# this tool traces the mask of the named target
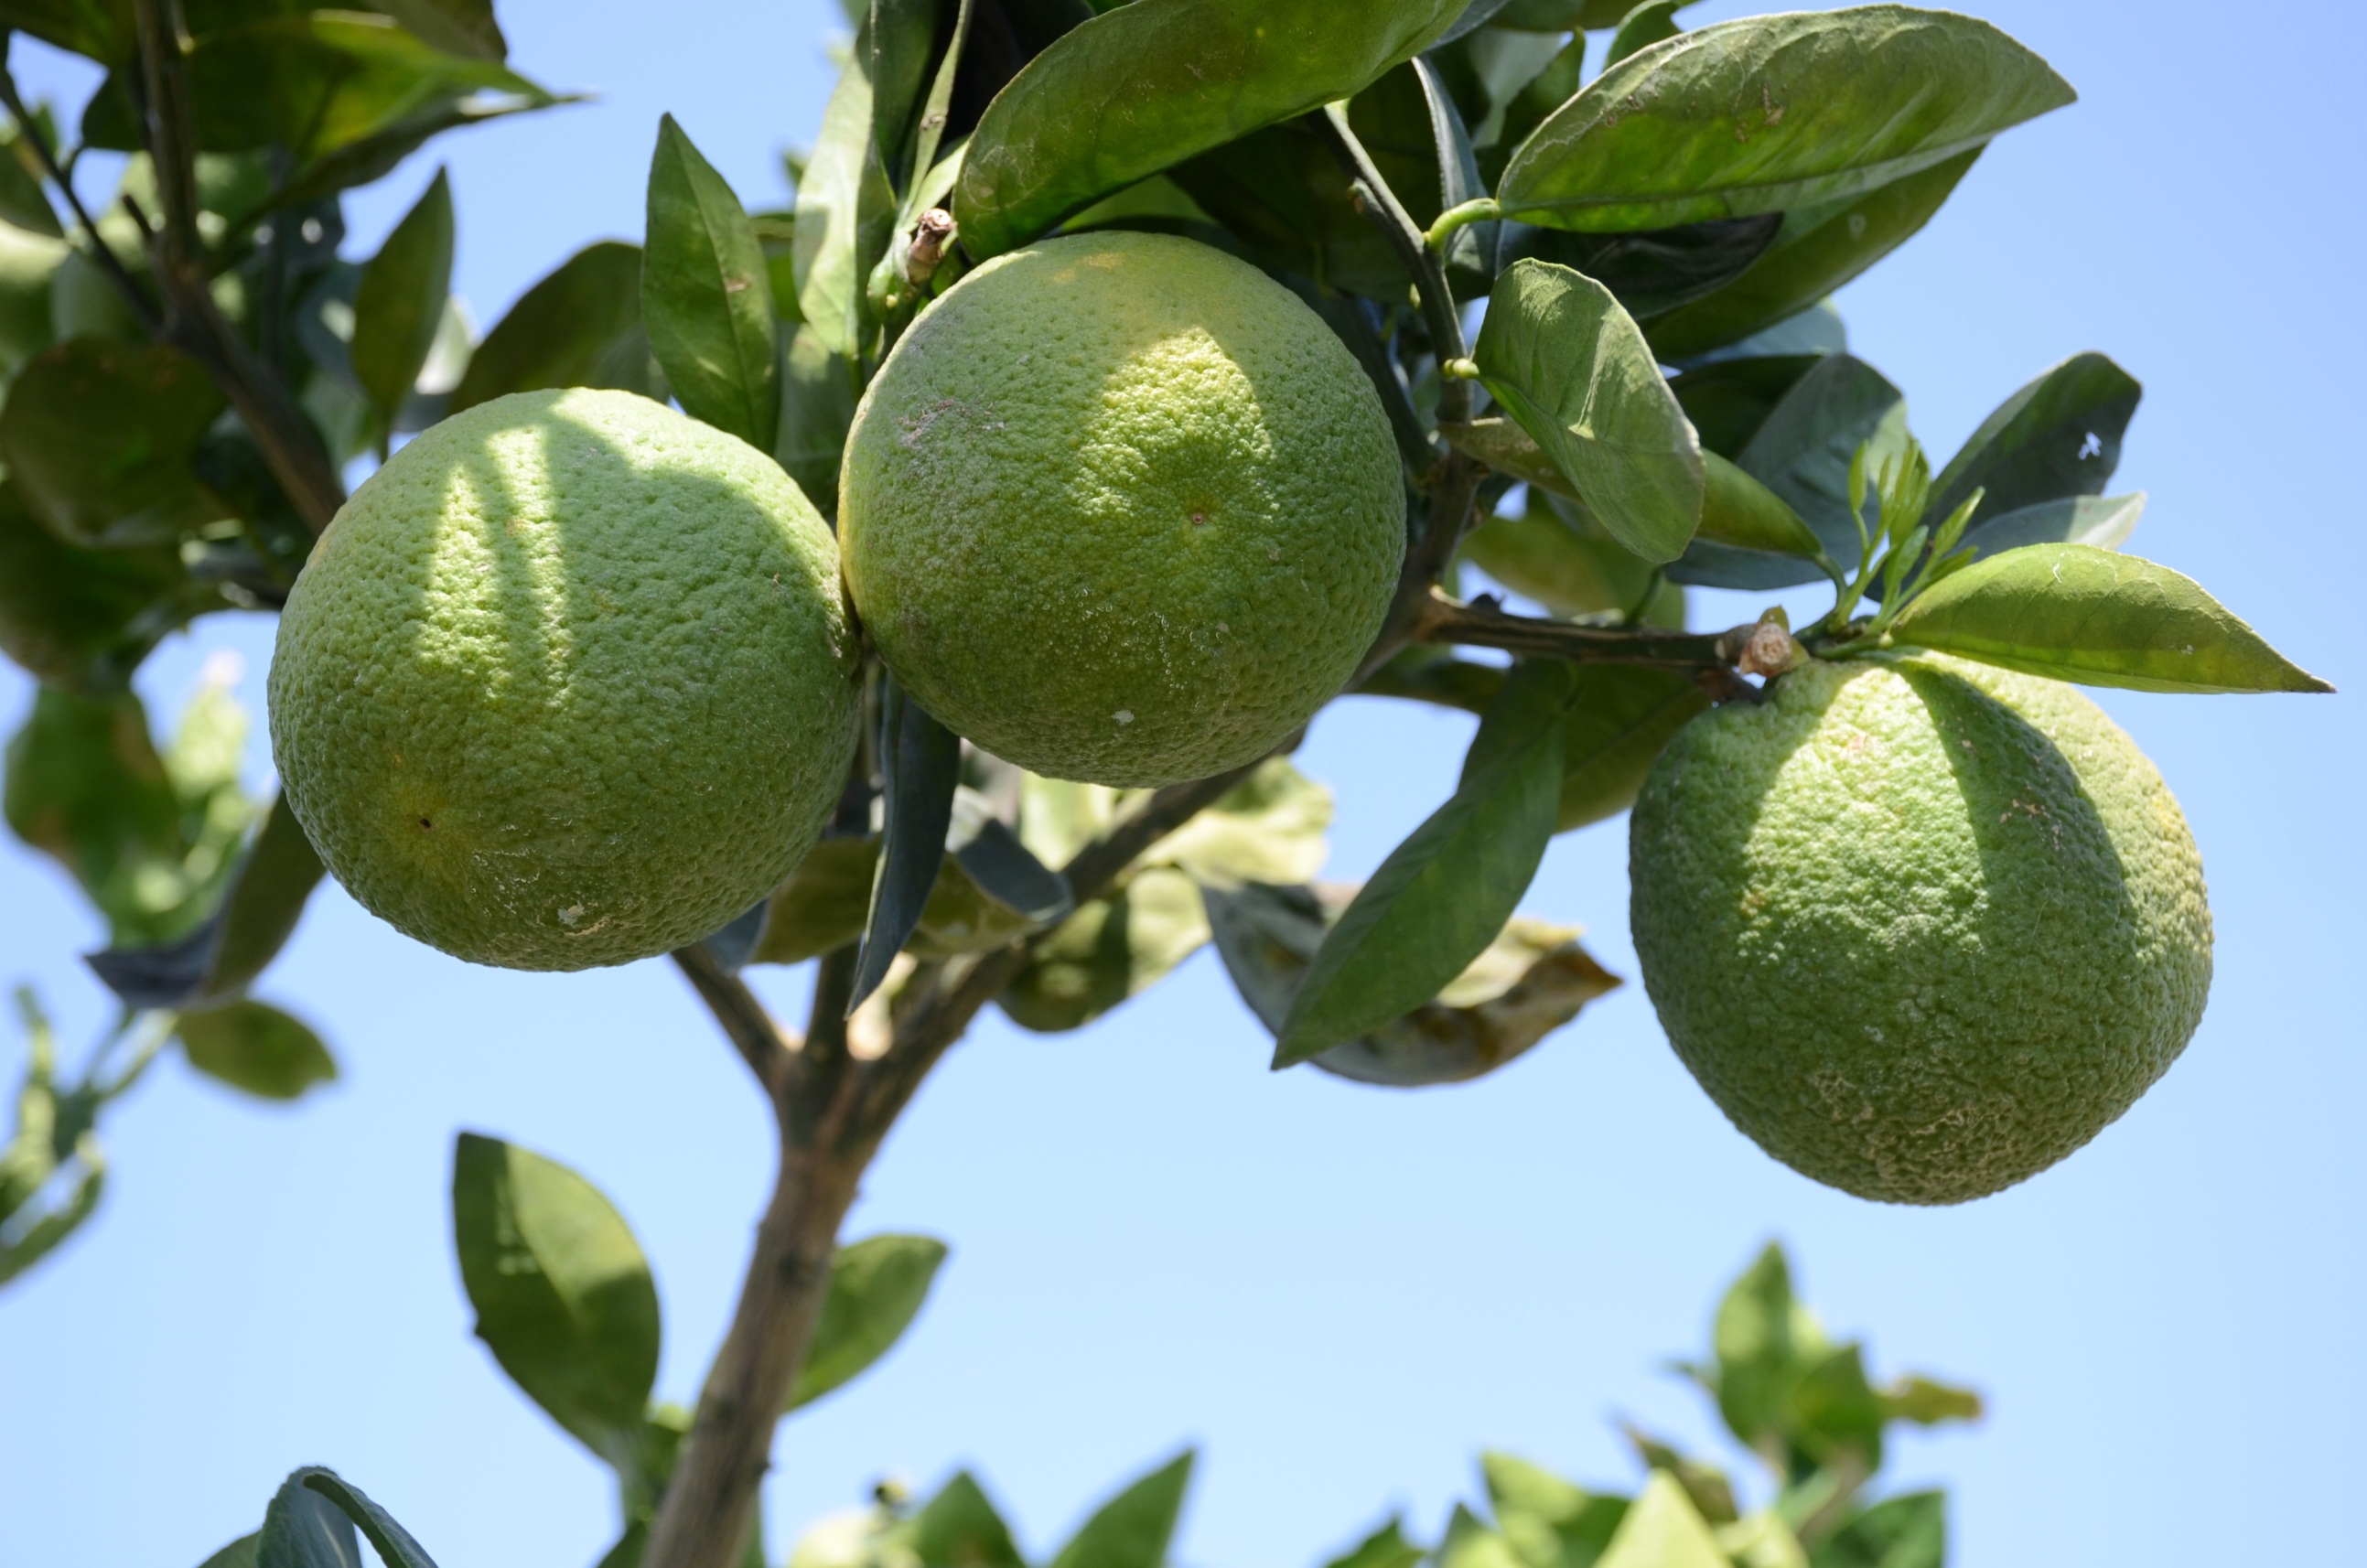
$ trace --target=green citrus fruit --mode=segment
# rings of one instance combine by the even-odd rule
[[[1646,782],[1631,819],[1632,927],[1648,988],[1675,1049],[1719,1107],[1765,1150],[1806,1175],[1868,1199],[1924,1204],[1958,1202],[1999,1190],[2060,1160],[2124,1112],[2179,1055],[2201,1018],[2210,980],[2211,924],[2200,860],[2179,807],[2148,760],[2088,698],[2064,684],[1929,655],[1892,662],[1814,663],[1775,681],[1763,703],[1729,705],[1696,718],[1668,747]]]
[[[651,956],[710,934],[781,883],[817,837],[844,782],[857,728],[856,663],[829,531],[773,460],[732,437],[629,393],[575,389],[512,395],[477,406],[422,434],[361,486],[321,539],[282,615],[268,688],[274,753],[287,799],[327,866],[364,906],[417,939],[475,963],[569,971]]]
[[[930,307],[899,342],[855,414],[841,482],[840,525],[849,592],[885,662],[925,709],[987,750],[1046,776],[1131,786],[1206,776],[1264,755],[1342,688],[1382,624],[1404,548],[1405,507],[1399,459],[1377,395],[1333,333],[1289,291],[1222,252],[1170,236],[1106,231],[1054,240],[990,260]]]

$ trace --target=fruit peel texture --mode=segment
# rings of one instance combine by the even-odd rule
[[[1814,663],[1774,682],[1762,705],[1731,704],[1693,720],[1662,753],[1631,818],[1632,927],[1648,988],[1676,1052],[1738,1128],[1802,1174],[1868,1199],[1921,1204],[1962,1202],[2022,1181],[2077,1149],[2125,1111],[2170,1066],[2200,1021],[2210,981],[2212,931],[2200,858],[2178,806],[2151,763],[2092,702],[2067,685],[1926,654],[1895,662]]]
[[[410,935],[473,963],[570,971],[651,956],[707,936],[771,892],[813,843],[840,792],[856,738],[858,667],[827,526],[776,463],[736,439],[630,393],[578,389],[506,396],[463,412],[417,437],[360,487],[322,537],[282,615],[268,687],[274,754],[287,798],[327,866],[361,904]]]
[[[1284,288],[1221,251],[1169,236],[1109,231],[1054,240],[990,260],[928,309],[898,344],[859,406],[842,477],[840,523],[850,593],[886,664],[929,713],[989,750],[1047,776],[1134,787],[1206,776],[1263,756],[1341,689],[1377,633],[1395,587],[1405,540],[1405,498],[1398,457],[1377,395],[1328,327]]]

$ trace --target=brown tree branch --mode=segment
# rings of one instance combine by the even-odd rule
[[[743,980],[722,965],[702,942],[674,952],[672,957],[764,1089],[768,1100],[777,1105],[790,1091],[800,1043],[780,1028]]]
[[[157,307],[103,237],[58,157],[40,131],[39,122],[27,108],[6,69],[0,69],[0,104],[6,107],[20,136],[32,150],[46,176],[58,187],[73,217],[90,241],[93,261],[114,285],[143,328],[153,333],[162,332],[162,319]]]
[[[827,1285],[837,1229],[881,1143],[928,1073],[987,1005],[1024,972],[1036,938],[973,957],[953,960],[918,976],[888,1051],[876,1061],[855,1062],[845,1053],[843,1011],[851,947],[823,958],[816,977],[815,1023],[774,1102],[784,1139],[779,1179],[764,1219],[730,1331],[713,1366],[649,1540],[642,1568],[731,1568],[743,1549],[768,1457],[773,1427],[799,1371]],[[1256,763],[1224,774],[1164,788],[1071,859],[1064,869],[1080,901],[1103,895],[1138,856],[1242,781]],[[746,1022],[730,987],[747,988],[726,975],[724,987],[701,977],[707,969],[721,973],[703,949],[687,949],[675,957],[736,1043]],[[826,1040],[825,1021],[838,1021],[835,1049]]]

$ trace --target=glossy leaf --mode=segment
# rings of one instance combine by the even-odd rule
[[[1435,66],[1427,57],[1418,56],[1406,67],[1421,88],[1436,173],[1433,181],[1441,211],[1486,196],[1468,129]],[[1448,265],[1478,275],[1483,281],[1494,278],[1498,263],[1498,225],[1490,221],[1464,226],[1456,231],[1444,250]]]
[[[1644,318],[1641,323],[1657,354],[1670,361],[1689,358],[1744,339],[1817,304],[1921,230],[1981,154],[1977,147],[1860,195],[1786,212],[1772,242],[1740,272],[1706,295]]]
[[[385,1568],[436,1568],[436,1564],[409,1532],[367,1495],[325,1467],[307,1467],[295,1472],[291,1480],[300,1479],[305,1488],[331,1501],[369,1541]]]
[[[1730,1568],[1730,1561],[1718,1547],[1715,1535],[1677,1479],[1667,1471],[1657,1469],[1629,1508],[1595,1568]]]
[[[12,373],[26,358],[50,345],[57,333],[52,292],[60,270],[79,253],[54,236],[55,219],[51,215],[48,232],[26,228],[48,210],[40,186],[12,155],[13,149],[0,140],[0,372]]]
[[[1137,873],[1116,895],[1090,901],[1033,945],[1029,965],[997,999],[998,1006],[1019,1026],[1041,1033],[1077,1029],[1156,984],[1208,940],[1209,929],[1202,895],[1188,875],[1168,867],[1151,867]]]
[[[1596,664],[1577,669],[1565,729],[1564,771],[1555,829],[1566,832],[1606,818],[1630,807],[1655,760],[1676,733],[1711,705],[1699,684],[1684,671]]]
[[[200,609],[223,603],[210,586],[191,581],[176,549],[161,546],[130,550],[85,548],[63,542],[35,518],[13,482],[0,476],[0,651],[46,683],[96,697],[124,690],[133,671],[161,638]]]
[[[506,41],[495,19],[492,0],[373,0],[371,7],[392,17],[430,46],[449,54],[470,56],[498,62],[506,57]]]
[[[1881,1400],[1865,1377],[1861,1346],[1854,1343],[1840,1345],[1806,1369],[1791,1393],[1788,1428],[1792,1443],[1818,1465],[1838,1468],[1862,1467],[1867,1473],[1880,1468],[1883,1459],[1883,1431],[1887,1416]]]
[[[891,682],[883,685],[880,758],[884,803],[883,851],[874,886],[847,1010],[850,1015],[882,983],[890,964],[917,927],[940,874],[960,773],[960,740]]]
[[[256,1555],[261,1540],[259,1531],[240,1538],[225,1545],[199,1564],[198,1568],[256,1568]]]
[[[1603,286],[1569,268],[1525,259],[1500,277],[1475,353],[1484,385],[1546,453],[1615,539],[1648,562],[1670,561],[1682,554],[1701,515],[1704,480],[1699,443],[1638,329]]]
[[[2059,543],[2078,544],[2115,550],[2129,537],[2142,515],[2146,498],[2143,491],[2115,497],[2078,495],[1989,515],[1968,530],[1961,543],[1982,558],[2030,545]]]
[[[1464,0],[1369,0],[1347,21],[1331,0],[1134,0],[1067,33],[1033,60],[994,99],[971,137],[953,203],[966,249],[981,259],[1021,244],[1096,198],[1252,131],[1352,95],[1436,40],[1464,9]]]
[[[1888,1497],[1847,1519],[1812,1555],[1812,1568],[1943,1568],[1947,1560],[1945,1495],[1934,1490]]]
[[[642,1440],[643,1415],[656,1371],[660,1344],[659,1304],[648,1265],[624,1220],[606,1198],[580,1176],[551,1160],[495,1139],[464,1132],[456,1144],[452,1193],[455,1245],[464,1285],[477,1314],[476,1331],[514,1382],[561,1426],[624,1473],[631,1469]]]
[[[1403,1016],[1436,996],[1496,939],[1532,879],[1554,829],[1561,780],[1561,735],[1571,684],[1568,666],[1534,661],[1521,666],[1484,718],[1455,795],[1389,855],[1326,937],[1278,1034],[1274,1066],[1292,1066]]]
[[[1948,516],[1976,487],[1986,492],[1976,520],[1985,521],[2022,508],[2070,496],[2100,495],[2118,465],[2123,436],[2142,396],[2142,386],[2104,355],[2084,352],[2052,367],[1995,410],[1935,479],[1926,515],[1935,520]]]
[[[1052,1568],[1163,1568],[1189,1483],[1195,1455],[1188,1450],[1169,1463],[1134,1482],[1104,1505],[1091,1517],[1053,1560]]]
[[[1606,70],[1643,50],[1681,34],[1683,29],[1674,17],[1687,0],[1645,0],[1623,17],[1608,43],[1603,68]]]
[[[1501,688],[1505,676],[1501,667],[1456,658],[1444,650],[1413,644],[1394,656],[1353,690],[1351,694],[1392,697],[1425,702],[1478,715],[1483,713]]]
[[[764,450],[771,450],[779,425],[778,350],[768,270],[754,230],[734,193],[669,116],[663,117],[650,174],[640,307],[652,351],[685,412]]]
[[[640,320],[641,248],[623,242],[602,241],[583,248],[526,291],[476,348],[447,407],[452,413],[509,393],[565,387],[612,387],[663,399],[668,391],[655,367]]]
[[[1746,1446],[1757,1447],[1783,1433],[1788,1423],[1790,1393],[1805,1368],[1829,1352],[1829,1344],[1794,1292],[1788,1261],[1779,1246],[1771,1243],[1727,1291],[1713,1323],[1713,1350],[1717,1363],[1713,1391],[1728,1427]]]
[[[814,151],[798,183],[792,267],[801,312],[824,348],[846,359],[857,357],[864,337],[866,279],[890,239],[897,201],[876,145],[870,51],[866,28],[861,32],[825,107]]]
[[[356,298],[351,357],[354,374],[389,430],[412,390],[434,344],[448,296],[454,250],[454,216],[447,175],[440,168],[425,192],[389,235],[377,254],[363,267]]]
[[[2334,688],[2291,663],[2191,579],[2138,558],[2080,544],[2029,546],[1982,559],[1935,584],[1909,604],[1890,627],[1894,640],[2034,674],[2087,684],[2174,693],[2327,692]]]
[[[1754,17],[1706,27],[1614,64],[1539,127],[1509,163],[1496,195],[1506,215],[1559,227],[1595,230],[1646,229],[1792,209],[1852,197],[1949,159],[2010,128],[2073,101],[2073,91],[2039,58],[1988,23],[1950,13],[1879,4],[1834,11]]]
[[[304,1485],[307,1471],[300,1470],[287,1478],[270,1502],[255,1550],[255,1568],[363,1568],[365,1559],[350,1519],[331,1498]]]
[[[1141,864],[1177,865],[1203,886],[1233,886],[1246,882],[1295,883],[1311,881],[1329,853],[1325,835],[1333,817],[1332,791],[1299,772],[1286,758],[1272,758],[1261,764],[1247,779],[1143,854]]]
[[[226,513],[190,469],[198,442],[225,405],[222,396],[198,363],[170,347],[128,345],[84,338],[62,343],[32,358],[8,389],[6,410],[0,410],[0,460],[28,507],[60,537],[80,545],[116,547],[176,543],[182,535]]]
[[[1859,555],[1859,536],[1847,502],[1849,464],[1861,445],[1871,442],[1875,463],[1900,446],[1906,434],[1904,398],[1881,374],[1846,354],[1827,356],[1796,380],[1777,402],[1736,459],[1736,465],[1787,504],[1810,526],[1837,565],[1853,570]],[[1738,551],[1713,541],[1702,541],[1669,570],[1675,580],[1728,587],[1772,589],[1814,579],[1820,569],[1795,557]]]
[[[917,1316],[947,1251],[944,1243],[923,1235],[878,1235],[836,1249],[829,1287],[803,1365],[786,1407],[794,1411],[852,1381],[888,1352]]]
[[[315,1032],[299,1020],[264,1003],[241,999],[220,1008],[182,1013],[176,1027],[190,1066],[224,1084],[265,1100],[297,1100],[315,1084],[332,1081],[337,1077],[336,1064]]]

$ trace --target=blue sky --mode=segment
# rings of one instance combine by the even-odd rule
[[[2103,693],[2182,799],[2209,867],[2219,947],[2211,1010],[2185,1058],[2126,1118],[2064,1166],[1991,1201],[1938,1213],[1871,1206],[1795,1178],[1731,1130],[1674,1060],[1634,984],[1514,1066],[1473,1087],[1403,1096],[1263,1066],[1268,1044],[1205,953],[1154,994],[1079,1034],[1036,1038],[990,1019],[933,1079],[876,1166],[850,1231],[926,1230],[954,1246],[936,1299],[890,1362],[784,1427],[767,1495],[776,1562],[800,1524],[896,1472],[930,1485],[957,1462],[979,1468],[1033,1549],[1048,1549],[1108,1486],[1190,1440],[1205,1450],[1180,1557],[1192,1564],[1312,1563],[1397,1507],[1431,1533],[1491,1446],[1608,1484],[1635,1479],[1610,1426],[1621,1415],[1715,1450],[1696,1398],[1656,1368],[1702,1344],[1713,1295],[1767,1236],[1783,1236],[1831,1326],[1871,1336],[1873,1365],[1971,1380],[1992,1400],[1986,1424],[1901,1445],[1897,1479],[1949,1484],[1961,1564],[2302,1562],[2354,1551],[2355,1414],[2367,1401],[2358,1115],[2367,1093],[2349,915],[2367,866],[2354,799],[2366,758],[2354,698],[2178,698]],[[8,1560],[61,1568],[183,1568],[255,1523],[277,1480],[298,1462],[331,1462],[389,1505],[446,1564],[589,1564],[615,1532],[606,1472],[512,1391],[474,1341],[447,1245],[445,1185],[456,1130],[495,1132],[574,1164],[617,1201],[654,1260],[668,1323],[662,1392],[688,1399],[720,1332],[770,1169],[765,1120],[733,1058],[663,963],[562,979],[470,968],[409,942],[327,889],[263,989],[319,1023],[345,1065],[340,1084],[292,1111],[257,1110],[168,1063],[106,1126],[114,1186],[87,1232],[0,1303],[0,1532]],[[2251,22],[2195,0],[1993,0],[1978,8],[2055,62],[2083,101],[1998,143],[1925,233],[1840,298],[1857,349],[1908,390],[1918,432],[1942,457],[2010,390],[2069,352],[2105,349],[2147,384],[2117,483],[2153,498],[2131,548],[2197,577],[2308,669],[2361,689],[2354,559],[2360,214],[2354,77],[2367,21],[2327,0]],[[518,68],[599,101],[452,139],[353,204],[362,254],[448,158],[459,209],[459,285],[481,325],[581,242],[637,233],[657,116],[670,109],[753,207],[783,197],[777,150],[810,140],[826,90],[830,2],[514,0],[503,8]],[[1341,791],[1332,874],[1361,876],[1452,787],[1464,722],[1363,699],[1320,720],[1300,761]],[[37,981],[79,1044],[106,1012],[74,955],[100,933],[45,863],[0,848],[0,979]],[[1623,822],[1557,840],[1526,908],[1587,925],[1598,957],[1630,977]],[[142,690],[176,708],[210,650],[239,651],[258,709],[269,623],[224,615],[153,660]],[[79,95],[85,73],[21,43],[14,63],[28,91]],[[14,728],[30,688],[3,669],[0,721]],[[1746,617],[1757,603],[1704,595],[1701,625]],[[802,976],[767,972],[765,994],[796,1010]]]

